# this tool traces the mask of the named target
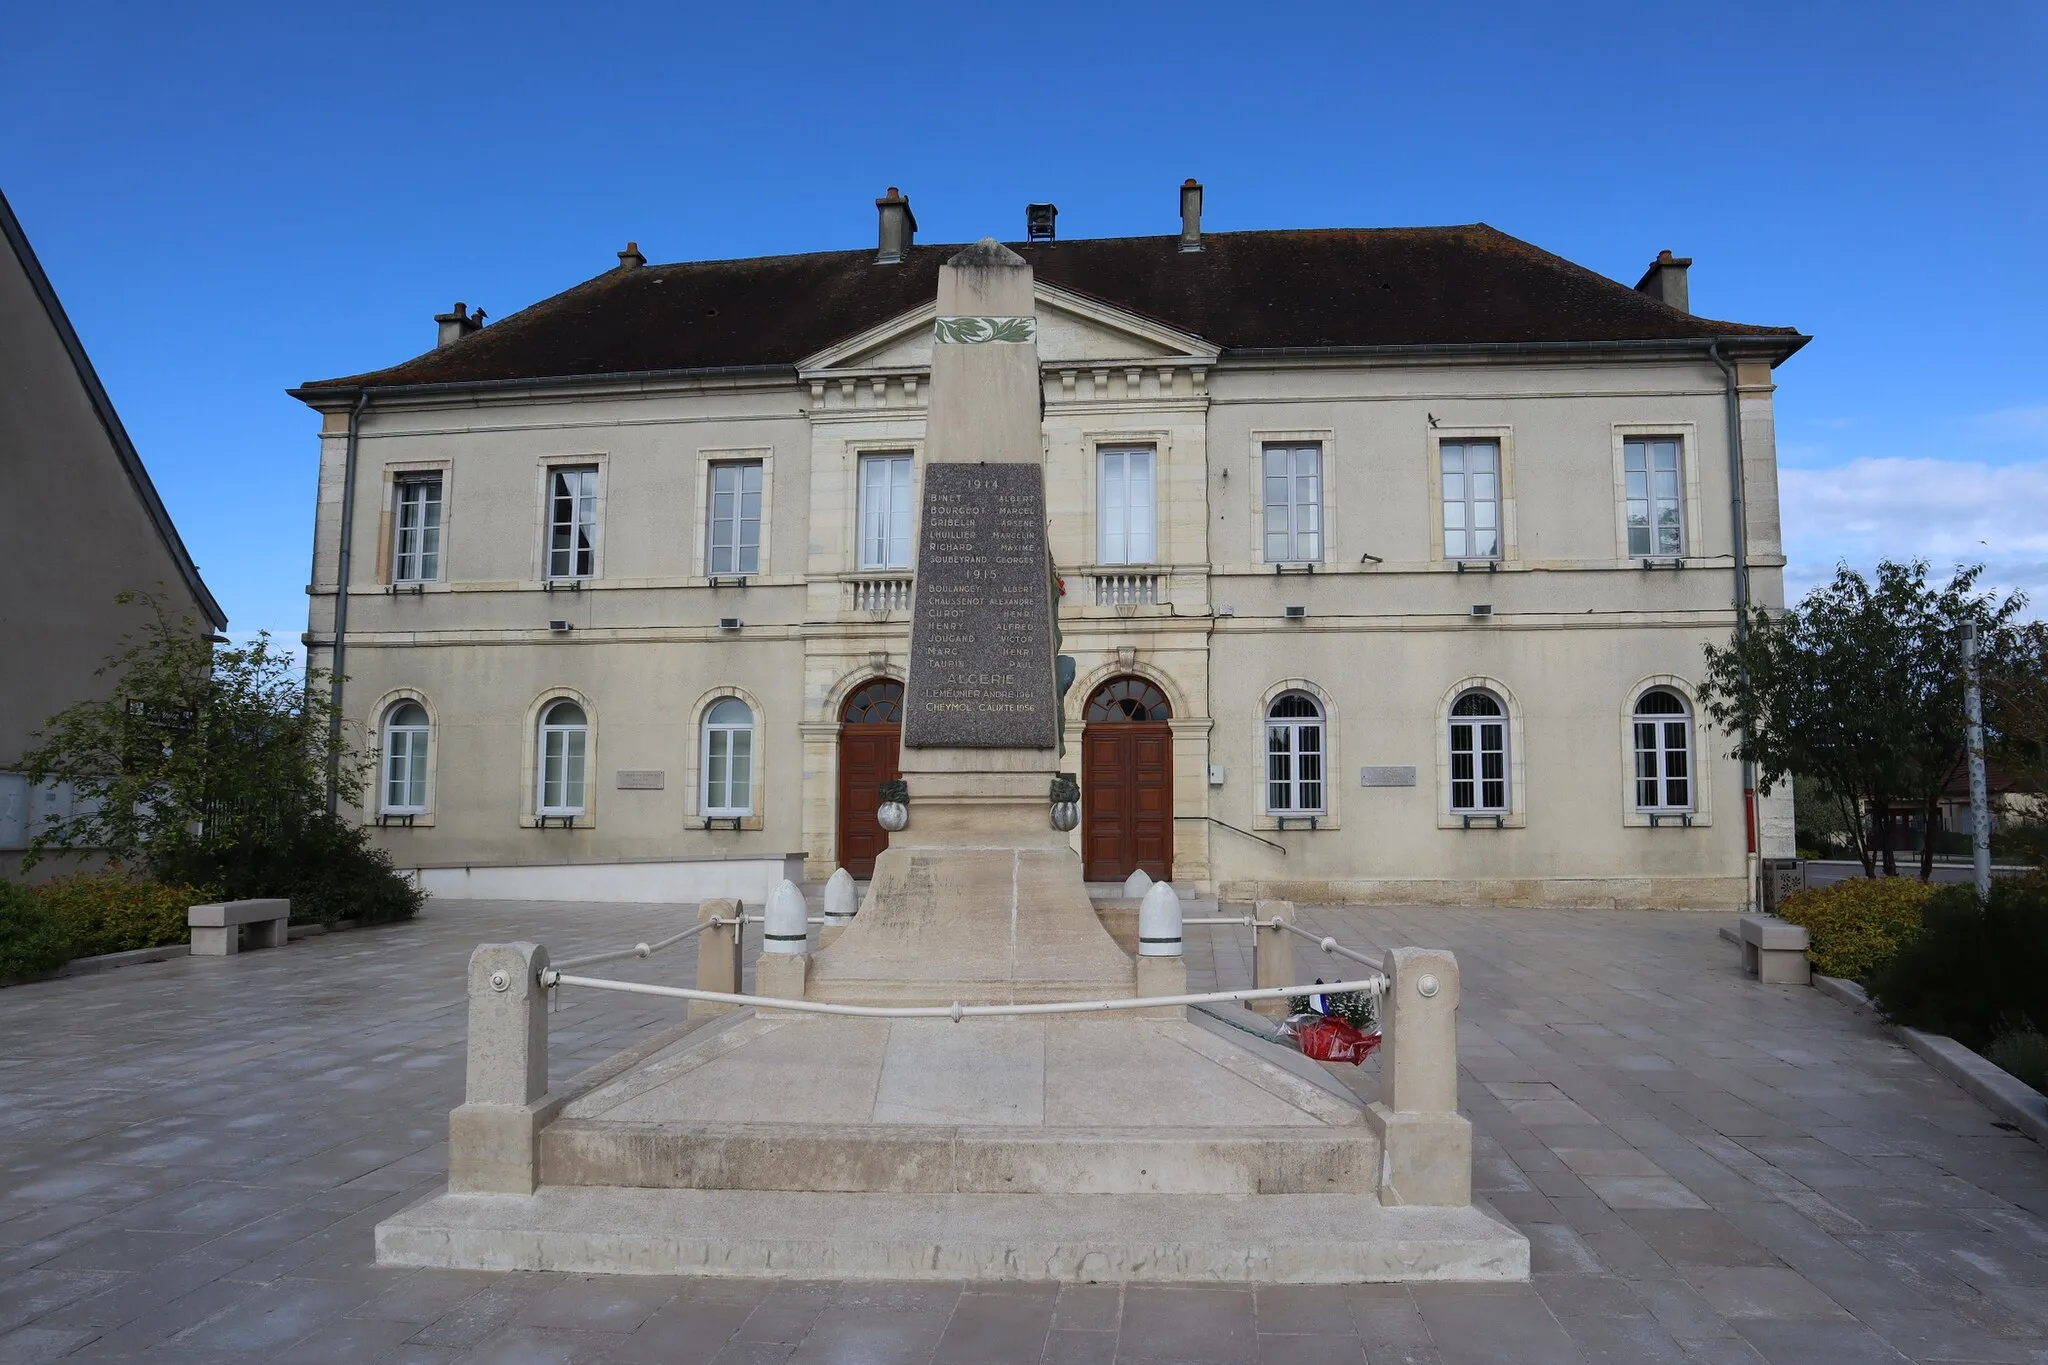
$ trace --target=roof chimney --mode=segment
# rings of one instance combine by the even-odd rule
[[[1661,251],[1636,286],[1636,290],[1660,301],[1682,312],[1689,312],[1688,270],[1693,258],[1675,257],[1669,249]]]
[[[885,196],[875,200],[879,215],[879,242],[875,264],[901,263],[913,243],[917,225],[908,197],[901,194],[897,187],[890,186]]]
[[[474,316],[469,315],[465,303],[457,301],[451,313],[436,315],[435,320],[439,326],[436,348],[445,347],[471,334],[483,325],[484,312],[481,308]]]
[[[1180,209],[1182,220],[1182,230],[1179,249],[1183,252],[1199,252],[1203,250],[1201,235],[1201,217],[1203,201],[1203,186],[1197,181],[1190,177],[1184,181],[1180,191]]]
[[[646,264],[646,257],[640,251],[636,242],[629,241],[627,248],[617,254],[619,260],[620,268],[638,269]]]
[[[1056,205],[1049,203],[1027,203],[1027,241],[1050,241],[1055,239],[1055,221],[1058,211]]]

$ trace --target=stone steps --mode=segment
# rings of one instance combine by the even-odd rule
[[[873,1280],[1066,1281],[1074,1280],[1297,1284],[1434,1280],[1522,1281],[1529,1275],[1528,1241],[1485,1207],[1383,1207],[1369,1195],[1290,1194],[1257,1196],[1175,1195],[859,1194],[545,1186],[532,1196],[445,1193],[377,1225],[379,1265],[536,1271]]]
[[[1175,1194],[1180,1195],[1377,1194],[1380,1142],[1369,1126],[1280,1128],[1032,1128],[898,1124],[686,1123],[564,1118],[550,1125],[541,1136],[541,1181],[547,1185],[926,1194]]]

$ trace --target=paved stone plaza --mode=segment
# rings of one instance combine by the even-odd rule
[[[345,1362],[1203,1362],[2048,1361],[2048,1153],[2008,1130],[1860,1016],[1806,988],[1756,986],[1742,977],[1716,917],[1612,912],[1308,910],[1304,922],[1358,946],[1441,945],[1459,953],[1464,981],[1463,1104],[1475,1123],[1475,1186],[1533,1242],[1531,1285],[1314,1288],[854,1285],[385,1270],[369,1264],[373,1224],[439,1186],[447,1116],[463,1087],[463,965],[477,941],[537,937],[562,955],[651,937],[690,908],[434,902],[419,923],[300,941],[283,950],[175,961],[0,992],[0,1359]],[[553,1020],[553,1072],[562,1078],[679,1017],[680,1007],[636,997],[566,993]],[[1190,931],[1191,985],[1250,983],[1249,945],[1232,931]],[[652,961],[606,964],[607,975],[689,983],[694,965],[687,945]]]

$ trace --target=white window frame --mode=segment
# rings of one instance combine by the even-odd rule
[[[392,569],[390,581],[395,584],[431,583],[441,580],[445,534],[446,475],[440,470],[397,471],[393,475]],[[423,518],[427,509],[431,508],[432,524],[407,528],[408,508],[419,508]],[[434,490],[431,500],[407,496],[429,487]],[[408,533],[427,543],[407,548]]]
[[[1694,804],[1694,775],[1691,708],[1684,699],[1667,688],[1646,689],[1637,699],[1632,725],[1636,809],[1648,813],[1690,813]],[[1672,697],[1680,706],[1679,712],[1643,712],[1642,705],[1652,695]],[[1673,783],[1683,784],[1683,800],[1669,800]],[[1643,798],[1646,783],[1655,799],[1645,802]],[[1652,770],[1646,775],[1642,766],[1647,756]],[[1674,755],[1681,771],[1675,776],[1672,771]],[[1645,730],[1650,741],[1645,745]]]
[[[587,816],[589,810],[593,753],[591,715],[586,705],[577,697],[555,696],[548,699],[540,709],[536,748],[538,761],[535,769],[534,810],[536,816],[550,818]],[[563,736],[562,753],[563,767],[561,796],[568,796],[569,737],[579,735],[581,752],[577,757],[580,764],[578,801],[548,803],[548,791],[551,736]],[[584,719],[578,724],[551,724],[551,717],[564,704],[577,706]]]
[[[1526,828],[1528,781],[1525,760],[1527,750],[1522,709],[1515,695],[1502,679],[1485,675],[1473,675],[1456,681],[1439,695],[1435,744],[1438,788],[1438,828],[1446,829]],[[1452,712],[1460,698],[1472,692],[1488,692],[1503,709],[1507,806],[1500,810],[1453,807],[1453,789]]]
[[[860,451],[856,465],[857,481],[857,566],[862,572],[911,568],[916,516],[916,479],[913,453],[908,450]],[[874,501],[878,486],[885,503],[878,507]],[[871,478],[871,471],[880,471],[881,479]]]
[[[601,532],[603,505],[603,468],[597,461],[558,461],[544,466],[542,565],[542,579],[551,582],[588,581],[599,576],[601,565]],[[569,475],[586,475],[588,480],[586,509],[586,492],[580,488],[572,493],[571,521],[565,523],[558,520],[558,481]],[[570,572],[557,572],[557,533],[565,524],[570,529],[572,540],[566,550]],[[580,552],[572,539],[579,528],[588,531],[588,563],[586,571],[576,572]]]
[[[380,762],[378,766],[378,809],[385,815],[423,815],[428,811],[431,796],[430,763],[433,746],[431,713],[415,698],[406,697],[394,701],[385,707]],[[405,781],[409,797],[416,786],[418,799],[399,802],[391,801],[395,768],[402,758],[408,769]],[[418,725],[398,726],[398,714],[408,706],[418,708],[424,720]],[[407,737],[402,746],[397,740],[401,734]]]
[[[1623,694],[1618,714],[1618,770],[1622,824],[1633,827],[1689,825],[1701,829],[1713,826],[1712,779],[1713,766],[1707,745],[1702,742],[1699,702],[1691,682],[1677,675],[1661,674],[1643,678]],[[1671,692],[1684,704],[1689,751],[1690,807],[1644,807],[1637,805],[1635,728],[1637,710],[1644,696],[1656,689]]]
[[[1158,538],[1159,522],[1159,447],[1153,443],[1104,444],[1096,446],[1096,563],[1104,565],[1152,565],[1160,563]],[[1145,465],[1143,527],[1132,494],[1135,483],[1131,475],[1133,457],[1142,456]],[[1142,529],[1143,545],[1133,544]],[[1119,493],[1113,503],[1110,493],[1114,487]]]
[[[1439,479],[1439,527],[1445,559],[1460,562],[1498,561],[1505,558],[1504,499],[1502,495],[1503,473],[1500,442],[1495,437],[1437,440]],[[1492,458],[1492,497],[1480,497],[1474,492],[1473,480],[1485,475],[1468,467],[1475,450],[1486,450]],[[1449,514],[1453,505],[1459,508],[1461,524],[1455,531],[1465,538],[1463,545],[1454,553]],[[1491,551],[1477,552],[1471,541],[1480,529],[1492,530],[1494,542]],[[1492,527],[1483,529],[1477,525],[1479,509],[1491,506]],[[1448,451],[1457,451],[1459,468],[1451,471]],[[1449,491],[1452,478],[1459,480],[1459,496],[1454,499]]]
[[[1614,495],[1615,555],[1621,565],[1639,566],[1643,560],[1699,559],[1705,555],[1703,499],[1697,430],[1694,422],[1674,421],[1657,423],[1615,423],[1612,428]],[[1626,448],[1632,441],[1677,440],[1681,502],[1680,523],[1680,555],[1659,551],[1647,555],[1631,552],[1628,518],[1629,493]]]
[[[707,577],[758,577],[762,571],[768,514],[766,465],[760,458],[742,457],[710,461],[706,473],[705,544],[705,573]],[[745,515],[748,492],[745,486],[750,470],[757,486],[752,495],[756,498],[752,546],[752,563],[747,563],[744,530],[749,520]],[[731,528],[731,563],[721,566],[716,561],[721,521]],[[730,516],[720,517],[720,498],[729,496],[735,499]],[[729,473],[736,478],[737,486],[726,492],[719,488],[722,476]]]
[[[1624,522],[1628,538],[1627,551],[1631,559],[1685,558],[1687,550],[1687,528],[1685,488],[1685,454],[1683,441],[1676,437],[1637,436],[1624,439]],[[1635,512],[1640,503],[1644,519],[1639,526]],[[1632,465],[1636,458],[1642,463],[1640,471]],[[1668,455],[1669,468],[1662,467]]]
[[[1454,569],[1458,563],[1493,563],[1508,569],[1519,560],[1518,524],[1516,497],[1516,454],[1513,428],[1505,425],[1441,425],[1427,430],[1426,476],[1428,481],[1428,521],[1432,556],[1444,569]],[[1442,451],[1444,445],[1466,445],[1491,441],[1498,448],[1496,493],[1499,553],[1494,556],[1450,555],[1444,535],[1444,477]]]
[[[1327,710],[1321,698],[1311,692],[1292,687],[1263,703],[1260,756],[1262,802],[1265,814],[1275,820],[1317,817],[1319,821],[1328,812],[1331,774],[1327,719]],[[1271,712],[1285,699],[1298,696],[1315,707],[1314,717],[1275,717]],[[1303,777],[1304,736],[1314,734],[1317,775],[1313,778]],[[1289,805],[1276,807],[1272,798],[1275,785],[1286,787]],[[1287,774],[1276,783],[1273,773],[1274,759],[1284,755]],[[1313,782],[1317,799],[1312,805],[1302,801],[1303,788]],[[1285,733],[1286,750],[1278,752],[1272,747],[1276,732]]]
[[[1325,464],[1321,441],[1268,442],[1260,445],[1258,473],[1261,522],[1261,561],[1269,563],[1323,563],[1327,553],[1327,523],[1324,511]],[[1270,481],[1277,477],[1286,481],[1286,501],[1273,502]],[[1285,457],[1289,468],[1277,476],[1271,472],[1270,463],[1276,455]],[[1298,467],[1298,456],[1310,455],[1314,468],[1304,476]],[[1285,553],[1275,555],[1274,536],[1282,538]],[[1303,481],[1312,481],[1312,492],[1303,497]],[[1274,524],[1276,510],[1284,521],[1276,532]],[[1313,529],[1304,529],[1304,520],[1313,520]],[[1304,544],[1312,536],[1313,545]]]
[[[1451,787],[1450,810],[1457,815],[1504,815],[1513,808],[1507,708],[1503,700],[1486,689],[1467,689],[1454,702],[1447,721],[1451,763]],[[1458,707],[1469,698],[1484,698],[1497,708],[1496,714],[1458,715]],[[1459,776],[1459,754],[1470,754],[1471,761],[1467,776]],[[1488,775],[1487,757],[1498,753],[1498,777]],[[1488,788],[1497,781],[1500,789],[1498,802],[1487,800]],[[1458,798],[1460,784],[1469,786],[1471,799],[1461,805]],[[1489,731],[1498,744],[1488,747]],[[1467,742],[1460,747],[1461,733]]]
[[[700,812],[708,819],[744,819],[755,814],[759,765],[756,740],[760,720],[753,707],[740,697],[727,695],[708,703],[700,727]],[[733,779],[741,735],[745,735],[746,797],[744,804],[733,802]],[[711,717],[727,701],[747,709],[746,721],[716,721]],[[713,770],[723,748],[722,774]]]

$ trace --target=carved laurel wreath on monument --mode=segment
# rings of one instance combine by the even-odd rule
[[[1012,317],[938,316],[935,320],[935,340],[941,343],[966,344],[993,342],[1028,343],[1035,339],[1035,317]]]

